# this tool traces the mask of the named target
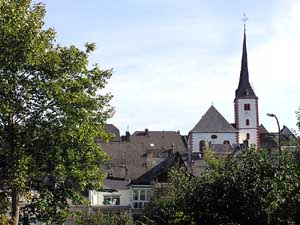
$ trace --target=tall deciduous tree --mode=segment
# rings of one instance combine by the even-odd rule
[[[45,8],[42,3],[32,4],[30,0],[0,0],[0,199],[1,212],[11,212],[14,224],[18,224],[19,216],[36,218],[51,223],[61,223],[67,214],[67,209],[71,200],[73,204],[82,202],[81,192],[90,189],[99,188],[103,177],[100,166],[107,158],[105,154],[94,141],[94,137],[106,135],[103,129],[104,123],[112,115],[113,109],[109,106],[110,94],[100,94],[98,90],[103,89],[111,74],[111,70],[101,70],[98,65],[88,66],[88,56],[94,49],[94,44],[85,44],[85,50],[81,50],[74,46],[64,47],[57,45],[55,41],[55,33],[52,28],[44,29],[44,22]]]

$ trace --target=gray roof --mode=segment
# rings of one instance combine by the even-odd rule
[[[135,179],[143,174],[150,169],[158,162],[175,152],[179,152],[181,154],[187,153],[187,147],[184,139],[179,132],[173,131],[150,131],[147,129],[144,131],[137,131],[129,137],[128,142],[115,142],[105,143],[98,140],[99,143],[103,150],[111,157],[111,161],[106,166],[106,170],[110,177]],[[156,160],[157,157],[161,160]]]
[[[289,137],[294,137],[295,139],[295,136],[290,130],[287,126],[283,125],[283,128],[281,130],[281,134],[286,136]]]
[[[268,134],[269,133],[265,127],[264,127],[262,123],[259,127],[259,133],[262,134]]]
[[[145,166],[143,155],[147,150],[143,144],[137,144],[122,142],[113,142],[111,143],[99,143],[102,149],[111,157],[111,161],[108,164],[106,169],[109,175],[116,178],[127,178],[134,179],[140,176],[149,169]]]
[[[185,140],[183,136],[181,136],[180,132],[176,131],[150,131],[146,128],[145,131],[137,131],[133,133],[130,137],[130,143],[139,144],[144,144],[146,148],[160,149],[164,151],[164,150],[173,149],[175,153],[177,150],[178,152],[183,153],[187,151],[187,148]]]
[[[191,132],[198,133],[235,133],[238,131],[219,113],[216,109],[213,105],[212,105],[204,115],[201,119],[191,131]]]
[[[124,190],[128,189],[128,187],[129,181],[127,180],[117,179],[113,179],[106,178],[103,182],[106,189],[113,189]]]

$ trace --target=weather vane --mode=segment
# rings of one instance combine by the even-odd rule
[[[244,24],[244,30],[246,30],[246,23],[248,20],[248,18],[244,12],[242,19],[242,20]]]

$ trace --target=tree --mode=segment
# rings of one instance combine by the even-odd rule
[[[107,138],[104,128],[105,121],[112,115],[113,111],[109,104],[111,94],[100,94],[99,90],[104,88],[107,81],[111,75],[111,70],[101,70],[97,64],[89,66],[88,57],[95,48],[95,44],[85,44],[85,50],[81,50],[74,46],[64,47],[55,43],[55,33],[52,28],[43,29],[44,23],[45,7],[42,3],[32,4],[30,0],[0,0],[0,134],[0,214],[11,212],[12,224],[18,224],[19,216],[25,218],[34,218],[51,223],[61,224],[66,216],[70,202],[78,204],[83,202],[82,192],[87,190],[100,188],[104,173],[99,168],[107,159],[106,155],[95,142],[95,137]]]
[[[75,218],[75,224],[80,225],[134,225],[134,223],[130,215],[126,213],[106,213],[98,212],[89,215],[85,213],[82,213],[76,217]]]
[[[147,217],[155,224],[197,224],[201,225],[206,224],[216,225],[223,224],[249,225],[256,224],[260,225],[271,224],[281,225],[286,224],[300,224],[300,192],[299,188],[300,178],[300,162],[299,152],[290,153],[285,151],[281,156],[276,153],[261,149],[259,151],[251,149],[227,158],[221,164],[203,173],[200,177],[194,178],[189,178],[184,174],[177,174],[174,178],[166,194],[157,198],[146,212]],[[180,220],[176,220],[178,215]]]
[[[149,204],[145,209],[143,219],[142,217],[143,224],[152,225],[160,224],[163,225],[194,225],[195,223],[192,217],[186,213],[186,209],[190,209],[189,204],[186,200],[190,194],[194,194],[194,189],[196,186],[196,178],[189,174],[186,170],[180,169],[172,169],[169,174],[170,185],[167,188],[157,191],[153,198]]]

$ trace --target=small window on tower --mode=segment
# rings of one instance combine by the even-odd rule
[[[247,135],[246,139],[249,140],[250,138],[250,134],[248,132],[247,134],[246,137]]]
[[[246,119],[246,126],[249,126],[250,122],[249,124],[249,119]]]
[[[244,110],[246,111],[250,111],[250,104],[244,104]]]

